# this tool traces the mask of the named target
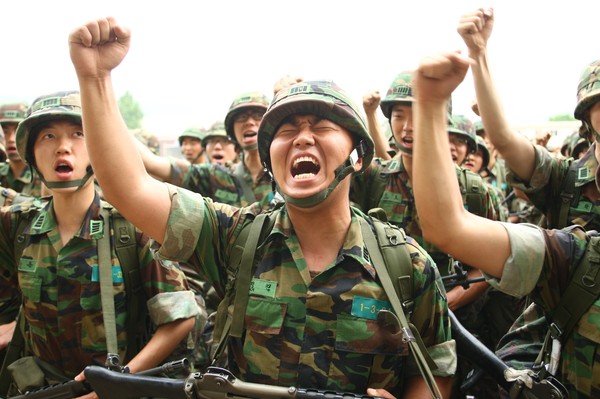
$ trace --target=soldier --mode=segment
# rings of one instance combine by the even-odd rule
[[[259,202],[264,210],[269,210],[281,201],[281,196],[273,190],[270,174],[265,171],[264,166],[259,167],[260,159],[256,142],[259,123],[268,105],[268,100],[265,95],[257,92],[248,92],[237,97],[233,100],[225,119],[225,127],[227,135],[236,145],[241,147],[241,161],[224,166],[216,163],[197,165],[192,165],[188,162],[156,156],[150,152],[138,146],[146,169],[151,175],[160,180],[183,187],[219,202],[240,207],[247,206],[255,202]]]
[[[549,228],[562,228],[572,224],[578,224],[589,230],[600,230],[596,201],[600,198],[600,194],[594,182],[594,178],[598,163],[595,153],[595,143],[583,157],[575,162],[572,158],[560,159],[553,156],[542,146],[534,145],[525,137],[512,131],[505,117],[500,100],[493,82],[487,58],[487,42],[492,32],[494,20],[493,10],[479,10],[463,15],[458,30],[469,49],[469,55],[473,60],[472,68],[478,104],[485,130],[491,141],[504,159],[508,168],[508,183],[526,194],[528,199],[546,216],[545,224]],[[598,93],[594,85],[600,81],[595,74],[600,62],[594,62],[587,67],[581,77],[577,95],[577,105],[575,111],[575,117],[583,121],[588,138],[592,139],[588,112],[598,99]]]
[[[15,136],[18,123],[23,120],[28,105],[21,103],[11,103],[0,106],[0,121],[4,134],[5,147],[8,158],[8,163],[0,163],[0,186],[14,190],[17,193],[21,193],[28,196],[39,197],[41,194],[41,182],[35,174],[19,156],[16,146],[16,141]]]
[[[468,154],[465,160],[462,164],[463,167],[479,174],[485,173],[489,164],[490,157],[490,153],[484,140],[481,136],[475,136],[477,146],[477,150]],[[483,182],[487,185],[490,196],[498,215],[498,220],[503,221],[508,221],[509,213],[507,206],[505,204],[505,198],[503,192],[498,188],[489,183],[485,178]]]
[[[454,162],[458,167],[462,166],[468,155],[476,152],[477,148],[476,136],[473,122],[464,115],[452,115],[448,129],[451,156]]]
[[[209,160],[213,163],[217,163],[221,165],[227,165],[239,162],[238,155],[240,148],[236,141],[233,141],[230,136],[226,132],[223,122],[218,121],[213,124],[203,139],[202,144],[205,149]]]
[[[109,216],[112,208],[95,193],[94,181],[84,137],[79,92],[56,92],[36,99],[19,124],[16,134],[17,147],[20,157],[35,169],[53,194],[42,207],[33,202],[0,210],[0,262],[5,288],[17,283],[22,295],[22,316],[25,321],[25,351],[36,358],[48,383],[74,378],[89,364],[104,365],[108,351],[119,354],[133,373],[156,366],[168,356],[192,329],[199,311],[182,273],[176,266],[155,261],[149,249],[148,237],[139,232],[135,235],[136,249],[132,257],[139,264],[140,288],[150,317],[157,330],[138,354],[127,345],[135,332],[128,330],[127,317],[133,317],[127,304],[135,299],[134,288],[124,285],[125,266],[115,247],[115,242],[125,237],[114,225],[116,216]],[[114,294],[114,314],[104,307],[100,292],[103,270],[112,265],[110,288]],[[19,307],[20,298],[2,295],[2,320],[14,319]],[[17,368],[11,374],[24,379],[31,369],[24,371]],[[102,259],[101,245],[107,246],[107,258]],[[104,229],[109,220],[112,226]],[[16,249],[20,241],[23,248]],[[95,398],[94,393],[85,398]]]
[[[364,250],[360,222],[366,215],[350,208],[348,196],[351,174],[361,172],[373,157],[373,145],[360,114],[344,92],[331,82],[305,82],[279,91],[257,129],[259,156],[285,199],[263,246],[254,272],[241,336],[229,341],[243,380],[262,383],[349,391],[363,394],[368,387],[386,389],[405,398],[423,398],[427,393],[426,384],[413,364],[406,358],[405,345],[398,336],[390,341],[383,330],[386,322],[374,320],[370,309],[379,309],[388,299]],[[211,201],[188,191],[149,178],[139,158],[128,156],[134,145],[127,137],[125,126],[116,108],[110,81],[110,71],[122,61],[130,42],[130,32],[109,18],[90,23],[73,31],[70,37],[70,53],[77,73],[84,102],[84,120],[94,168],[105,193],[124,215],[149,233],[161,246],[158,252],[160,256],[188,261],[209,276],[217,288],[222,291],[226,278],[223,273],[236,238],[242,228],[262,212],[258,204],[242,209]],[[414,241],[407,237],[416,296],[412,319],[437,367],[435,373],[442,392],[448,393],[448,381],[455,365],[454,341],[450,338],[444,296],[437,288],[435,267]],[[251,140],[240,142],[244,147],[255,141],[253,114],[237,118],[235,132]],[[118,150],[99,156],[116,141],[125,143]],[[128,186],[132,195],[122,191]],[[371,394],[385,393],[372,389]]]
[[[483,219],[464,210],[459,189],[454,178],[454,166],[447,157],[448,145],[443,126],[446,119],[446,102],[448,97],[464,78],[471,62],[457,52],[425,58],[415,74],[414,83],[417,95],[415,128],[424,134],[417,135],[415,144],[414,187],[417,206],[424,234],[433,243],[463,261],[480,269],[491,277],[490,283],[499,289],[516,296],[530,295],[545,310],[552,313],[554,323],[561,316],[551,310],[561,307],[572,274],[577,272],[580,261],[585,262],[586,252],[591,246],[580,229],[564,230],[544,230],[531,224],[507,224]],[[564,350],[556,352],[557,357],[537,370],[544,374],[551,373],[556,368],[555,375],[567,386],[569,397],[586,398],[598,397],[600,390],[600,362],[597,354],[600,349],[598,337],[600,326],[598,319],[598,297],[596,293],[594,304],[585,311],[564,339]],[[482,25],[462,19],[461,30],[473,32]],[[600,107],[595,107],[588,115],[594,127],[599,129],[598,118]],[[484,102],[479,101],[482,116],[486,115]],[[562,338],[559,326],[556,339]]]
[[[412,189],[413,138],[419,134],[413,127],[413,115],[412,104],[414,100],[411,81],[412,73],[407,71],[399,74],[392,83],[380,105],[383,114],[388,118],[399,151],[391,160],[375,159],[363,175],[358,175],[353,179],[350,196],[351,201],[364,210],[381,207],[385,212],[388,221],[405,229],[408,235],[417,240],[429,253],[439,268],[442,277],[456,272],[454,260],[446,253],[431,245],[422,234]],[[488,338],[490,328],[481,316],[489,286],[485,281],[471,284],[468,288],[458,285],[448,290],[448,305],[465,327],[491,348],[497,343]],[[469,186],[474,186],[477,190],[479,213],[493,220],[499,219],[492,197],[477,174],[464,170],[456,165],[457,175],[465,192]],[[463,128],[448,126],[448,141],[453,141],[451,154],[454,162],[462,162],[467,153],[476,149],[475,138],[469,123],[462,118],[457,118],[457,125]],[[511,314],[500,313],[494,323],[508,328],[521,311],[518,303],[510,306]],[[461,382],[470,370],[470,365],[463,360],[459,354],[459,368],[453,394],[458,395]],[[465,265],[468,280],[480,278],[482,273]],[[466,207],[475,212],[474,204],[466,201]],[[379,137],[379,128],[370,134]],[[465,129],[470,129],[472,134],[466,133]],[[368,126],[379,126],[376,122]],[[507,298],[510,302],[514,302],[513,298]],[[384,147],[381,152],[388,152]]]
[[[185,159],[191,164],[203,164],[209,162],[203,144],[203,140],[207,133],[207,130],[201,127],[189,127],[178,138],[181,149],[181,152]]]

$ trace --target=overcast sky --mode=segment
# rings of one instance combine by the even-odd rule
[[[58,90],[78,89],[68,50],[67,39],[70,31],[89,20],[110,15],[131,29],[133,37],[129,54],[113,74],[118,96],[129,90],[144,112],[144,127],[162,137],[176,137],[189,125],[207,126],[224,117],[233,98],[243,92],[257,90],[271,96],[273,83],[284,74],[300,75],[307,79],[333,79],[359,103],[367,89],[379,89],[383,95],[398,72],[414,67],[422,57],[437,52],[466,48],[456,29],[461,14],[480,6],[494,6],[496,21],[489,47],[492,69],[510,121],[516,124],[545,122],[553,115],[573,112],[579,75],[585,65],[600,57],[597,19],[600,14],[600,2],[596,0],[556,2],[533,0],[510,0],[479,2],[470,0],[360,1],[349,0],[199,1],[186,0],[152,1],[111,0],[93,1],[82,0],[28,1],[4,0],[2,7],[0,25],[0,56],[3,62],[0,72],[0,103],[11,101],[30,102],[39,95]],[[453,96],[454,111],[476,119],[469,109],[474,93],[469,75]]]

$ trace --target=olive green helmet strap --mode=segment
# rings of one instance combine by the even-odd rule
[[[85,176],[81,179],[71,181],[57,182],[47,182],[41,173],[37,172],[43,182],[49,189],[60,188],[66,188],[77,187],[77,190],[81,189],[93,175],[93,171],[91,167],[88,167]]]
[[[342,181],[351,173],[355,172],[354,167],[357,157],[357,150],[353,149],[352,153],[346,161],[334,171],[335,178],[334,179],[327,188],[311,196],[304,198],[294,198],[287,195],[282,192],[281,193],[286,202],[292,205],[303,208],[307,208],[315,206],[323,202],[338,185]]]
[[[258,144],[256,143],[253,144],[245,146],[241,146],[242,150],[244,151],[257,150],[258,148]]]

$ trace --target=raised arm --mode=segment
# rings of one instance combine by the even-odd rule
[[[451,158],[447,133],[447,112],[446,103],[452,92],[463,80],[469,66],[469,60],[457,52],[425,58],[413,76],[413,85],[416,95],[416,101],[413,106],[415,129],[419,134],[415,135],[413,163],[413,186],[417,210],[421,223],[423,235],[425,239],[464,263],[474,266],[494,276],[500,276],[505,262],[510,253],[508,234],[500,223],[485,219],[468,212],[464,208],[453,162]]]
[[[374,142],[375,148],[375,156],[385,159],[392,159],[389,154],[390,148],[389,143],[383,132],[381,130],[377,116],[377,111],[381,101],[381,96],[379,91],[372,90],[363,95],[363,108],[364,108],[368,126],[368,131]]]
[[[502,104],[491,74],[487,52],[487,44],[492,32],[494,20],[493,9],[478,9],[461,17],[458,27],[458,31],[468,48],[469,57],[473,60],[471,67],[477,99],[477,105],[486,133],[509,167],[519,178],[529,183],[535,167],[535,153],[533,145],[523,136],[512,131],[506,119]]]
[[[74,30],[69,37],[70,54],[79,82],[82,102],[83,126],[91,162],[98,181],[106,198],[129,220],[142,230],[159,242],[163,242],[170,206],[170,200],[166,185],[153,178],[147,174],[136,146],[135,140],[129,132],[120,114],[112,84],[111,73],[123,60],[129,48],[131,36],[129,30],[120,25],[112,18],[103,18],[86,24]]]

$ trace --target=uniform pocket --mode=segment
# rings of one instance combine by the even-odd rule
[[[408,345],[402,342],[402,335],[396,327],[385,323],[380,319],[373,320],[341,314],[337,316],[337,328],[335,345],[336,350],[364,354],[404,356],[408,354]]]
[[[35,303],[39,303],[41,299],[42,278],[33,274],[29,273],[19,273],[19,284],[22,292],[25,297],[30,301]]]
[[[249,300],[245,317],[245,328],[250,331],[263,334],[276,335],[280,334],[282,329],[288,304],[260,298],[255,298],[251,297]]]

